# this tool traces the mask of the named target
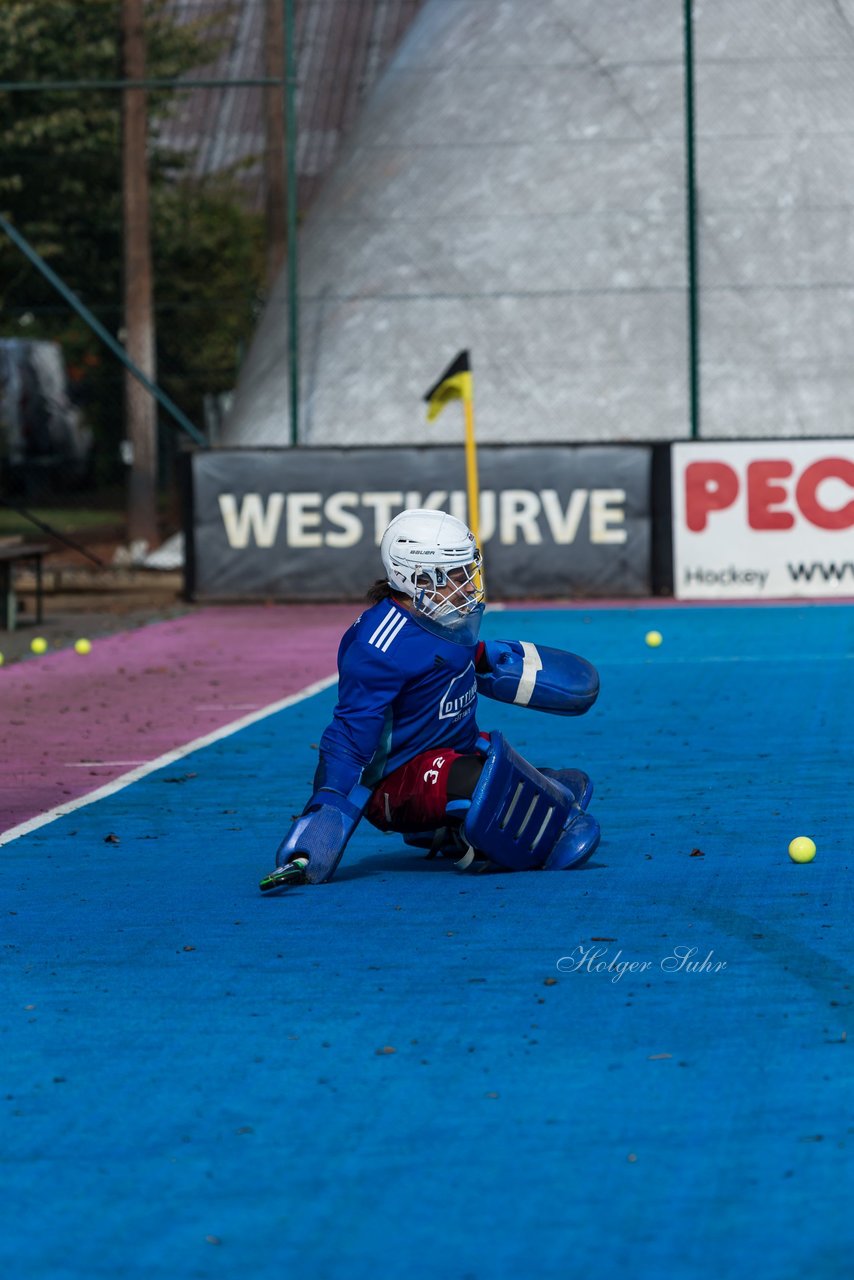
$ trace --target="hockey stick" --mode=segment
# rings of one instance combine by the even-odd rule
[[[308,859],[304,857],[298,857],[276,869],[260,881],[259,889],[265,893],[305,883],[306,879],[305,871],[308,865]]]

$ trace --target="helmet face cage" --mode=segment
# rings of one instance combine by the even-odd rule
[[[484,607],[484,588],[481,555],[471,532],[463,522],[447,513],[423,509],[412,509],[402,513],[391,522],[382,538],[381,553],[388,581],[393,589],[411,597],[413,614],[422,620],[429,619],[440,624],[444,630],[454,631],[470,620],[478,623]]]
[[[412,593],[414,609],[435,620],[451,617],[456,614],[464,616],[474,611],[484,601],[484,591],[480,552],[476,548],[473,557],[468,563],[449,565],[421,565],[414,568],[411,573]]]

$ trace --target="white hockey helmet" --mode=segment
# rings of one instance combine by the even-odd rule
[[[476,639],[484,606],[484,587],[480,553],[472,533],[462,521],[446,512],[424,509],[409,509],[396,516],[387,527],[381,542],[381,555],[388,582],[393,589],[410,597],[413,602],[412,615],[428,629],[444,637],[469,644]]]

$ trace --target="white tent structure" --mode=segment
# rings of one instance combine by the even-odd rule
[[[421,396],[460,349],[470,350],[481,441],[561,441],[681,438],[690,432],[683,0],[428,0],[368,101],[302,231],[299,252],[300,440],[312,444],[456,442],[460,426],[450,411],[427,429]],[[843,0],[718,0],[694,7],[699,324],[698,382],[704,437],[854,433],[854,43]],[[243,368],[224,444],[288,444],[287,280],[279,280]]]

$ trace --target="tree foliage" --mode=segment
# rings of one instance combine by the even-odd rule
[[[235,174],[201,181],[189,177],[187,157],[168,153],[156,143],[158,128],[177,104],[181,91],[158,90],[149,94],[152,247],[154,263],[159,375],[166,388],[196,422],[201,419],[201,394],[233,386],[238,351],[253,322],[263,269],[262,220],[246,208]],[[61,90],[46,88],[37,92],[0,91],[0,209],[112,332],[120,331],[122,298],[121,93],[114,90]],[[0,7],[0,81],[116,80],[121,77],[120,0],[5,0]],[[114,361],[17,249],[0,234],[0,301],[4,336],[53,336],[65,341],[70,359],[103,369],[90,412],[103,434],[120,435],[120,373]],[[219,6],[203,20],[177,23],[167,0],[149,0],[145,11],[148,78],[171,78],[212,62],[218,51],[229,6]]]

